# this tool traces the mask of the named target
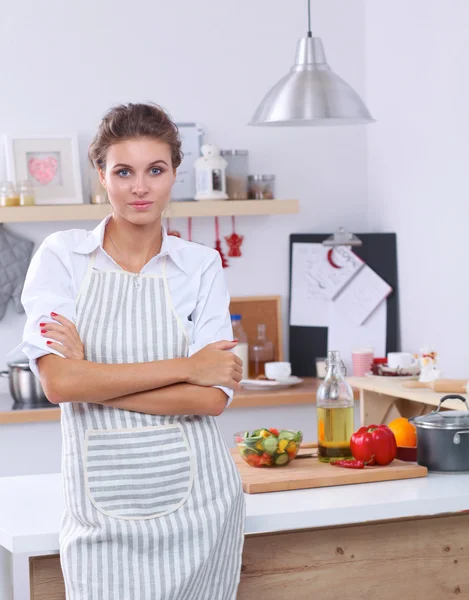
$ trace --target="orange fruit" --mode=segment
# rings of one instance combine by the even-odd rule
[[[395,436],[396,440],[397,446],[412,447],[416,447],[417,445],[416,427],[405,418],[401,417],[395,419],[388,424],[388,426],[393,432]]]

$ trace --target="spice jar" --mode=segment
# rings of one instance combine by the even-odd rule
[[[18,186],[19,204],[21,206],[31,206],[35,205],[35,200],[33,187],[29,181],[25,180],[19,182]]]
[[[226,191],[230,200],[239,200],[248,198],[248,150],[221,150],[220,154],[227,161],[226,174]]]
[[[263,175],[257,174],[255,175],[249,175],[248,180],[248,198],[253,199],[266,200],[275,198],[275,175]]]
[[[19,197],[16,191],[12,182],[8,181],[3,181],[0,185],[0,206],[2,207],[19,206]]]

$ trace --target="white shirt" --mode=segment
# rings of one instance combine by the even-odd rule
[[[21,300],[28,318],[23,333],[23,342],[8,354],[10,358],[20,350],[29,358],[31,369],[38,378],[37,358],[51,352],[62,357],[64,356],[47,345],[47,338],[40,334],[39,322],[52,322],[51,311],[60,314],[76,324],[76,298],[87,269],[89,256],[98,247],[95,268],[101,270],[123,270],[103,249],[103,241],[106,223],[110,218],[109,214],[94,230],[74,229],[53,233],[46,238],[32,258],[26,277]],[[229,296],[219,253],[213,249],[168,235],[163,227],[162,250],[142,268],[141,274],[161,275],[162,258],[167,255],[166,274],[170,293],[174,308],[188,334],[190,342],[189,357],[208,344],[217,341],[234,339],[229,312]],[[214,386],[224,390],[228,397],[227,405],[232,401],[233,391],[225,387]]]

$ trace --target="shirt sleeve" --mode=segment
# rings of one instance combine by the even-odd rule
[[[46,238],[36,252],[31,261],[26,277],[21,297],[21,301],[26,313],[27,319],[24,329],[22,343],[8,353],[7,357],[11,358],[21,350],[28,358],[32,372],[39,378],[39,372],[37,366],[37,359],[46,354],[52,353],[65,358],[60,352],[50,348],[47,344],[47,338],[41,335],[39,322],[53,322],[50,312],[57,312],[76,324],[76,307],[73,289],[72,266],[70,254],[59,233],[54,233]]]
[[[189,357],[208,344],[223,340],[233,340],[233,333],[229,308],[230,298],[228,292],[220,256],[218,252],[212,252],[209,261],[204,264],[202,271],[201,283],[196,307],[191,316],[194,326],[192,343],[189,348]],[[233,401],[233,390],[222,386],[214,386],[224,391],[227,396],[227,406]]]

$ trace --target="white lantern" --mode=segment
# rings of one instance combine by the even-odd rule
[[[224,158],[220,156],[219,150],[216,146],[208,145],[203,145],[201,149],[202,156],[195,161],[194,167],[196,170],[196,191],[195,200],[224,200],[229,199],[226,190],[226,171],[227,163]]]

